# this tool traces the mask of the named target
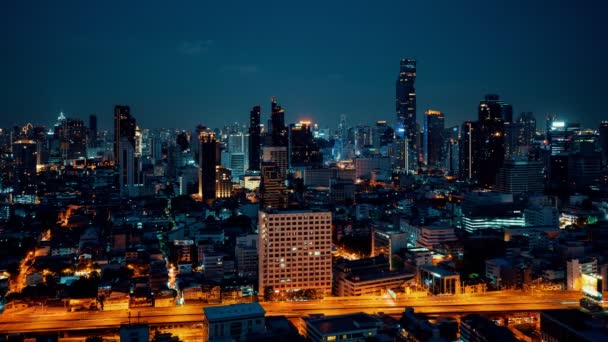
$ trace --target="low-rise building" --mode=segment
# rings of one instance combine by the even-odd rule
[[[420,266],[417,273],[417,281],[420,286],[428,290],[432,294],[436,295],[455,294],[460,294],[460,274],[440,267],[430,265]]]
[[[356,342],[363,342],[376,336],[382,325],[381,321],[376,317],[363,313],[357,313],[348,315],[334,316],[330,316],[312,317],[304,318],[306,325],[306,335],[308,341],[315,342],[335,341]]]
[[[246,303],[244,304],[235,304],[226,306],[208,307],[203,308],[203,313],[204,339],[211,342],[216,341],[224,341],[228,340],[243,341],[247,340],[248,336],[265,333],[265,311],[259,303]]]

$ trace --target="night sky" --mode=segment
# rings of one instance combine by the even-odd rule
[[[262,104],[263,120],[268,117],[271,95],[286,109],[287,123],[306,117],[325,125],[336,126],[340,114],[346,114],[350,124],[369,123],[377,119],[395,120],[395,83],[400,57],[412,57],[418,60],[418,121],[428,107],[444,111],[448,125],[476,118],[476,105],[486,92],[498,93],[519,112],[532,110],[540,121],[549,111],[596,128],[601,119],[607,119],[607,6],[604,1],[537,1],[533,0],[489,1],[406,1],[178,1],[100,1],[49,1],[5,0],[0,5],[0,33],[2,48],[0,55],[0,127],[28,122],[52,125],[60,110],[70,117],[87,118],[90,113],[97,114],[102,128],[110,128],[114,104],[128,104],[142,128],[175,127],[190,129],[199,123],[215,127],[237,121],[246,123],[251,105]]]

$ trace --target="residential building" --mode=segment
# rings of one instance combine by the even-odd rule
[[[331,245],[331,237],[332,217],[331,212],[326,212],[307,210],[267,210],[259,212],[259,240],[258,244],[259,252],[259,287],[260,291],[270,286],[277,293],[282,294],[289,292],[308,289],[315,290],[319,296],[331,293],[332,266]]]

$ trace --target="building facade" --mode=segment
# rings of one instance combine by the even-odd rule
[[[288,211],[269,211],[259,211],[259,285],[260,293],[269,286],[278,294],[300,290],[312,289],[323,295],[331,293],[332,281],[331,230],[332,219],[331,212],[320,212],[308,210]]]

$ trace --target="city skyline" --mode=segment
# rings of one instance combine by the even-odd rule
[[[129,104],[143,127],[195,127],[199,122],[215,128],[236,121],[245,123],[251,106],[265,103],[274,95],[286,110],[286,122],[296,122],[305,116],[325,127],[336,127],[339,115],[346,114],[350,124],[367,123],[377,119],[394,120],[394,84],[398,59],[411,57],[417,61],[418,76],[416,81],[418,122],[426,109],[437,109],[445,113],[447,126],[475,118],[477,102],[487,93],[496,93],[513,105],[515,113],[532,111],[540,121],[548,112],[590,127],[602,120],[602,114],[597,109],[604,87],[598,82],[607,71],[596,50],[603,23],[595,19],[603,5],[590,2],[590,6],[547,6],[517,2],[511,6],[500,4],[476,6],[477,1],[468,1],[456,6],[448,6],[443,2],[427,5],[387,3],[370,9],[357,2],[347,8],[332,3],[319,10],[314,6],[276,5],[232,8],[198,5],[187,11],[180,7],[167,9],[151,4],[142,10],[137,3],[113,6],[61,4],[50,6],[43,3],[32,7],[16,4],[8,5],[2,20],[10,53],[1,57],[7,81],[2,92],[3,107],[0,122],[2,126],[22,124],[19,119],[25,117],[36,123],[50,125],[60,111],[81,119],[96,113],[101,129],[110,129],[112,108],[116,104]],[[398,14],[409,10],[417,15],[408,17],[414,30],[399,24]],[[113,10],[133,19],[106,25]],[[280,17],[282,30],[277,29],[266,17]],[[229,30],[222,31],[219,24],[230,18]],[[262,117],[269,115],[270,109],[262,105]],[[162,13],[164,25],[155,26]],[[498,12],[498,17],[485,13]]]

